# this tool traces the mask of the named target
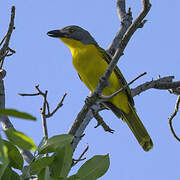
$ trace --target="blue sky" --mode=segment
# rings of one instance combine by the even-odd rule
[[[85,98],[90,93],[80,80],[75,70],[72,65],[70,51],[63,43],[56,39],[52,39],[46,35],[47,31],[61,28],[65,26],[75,24],[83,27],[88,30],[102,47],[106,49],[111,42],[120,24],[119,20],[116,13],[116,6],[115,1],[91,0],[92,1],[76,0],[61,0],[45,1],[41,0],[37,1],[28,0],[24,1],[13,1],[1,0],[0,5],[0,38],[6,33],[9,22],[11,5],[16,5],[15,30],[12,37],[10,45],[12,49],[16,50],[16,54],[6,59],[4,69],[8,72],[5,79],[6,97],[6,107],[12,108],[31,113],[38,118],[38,122],[31,122],[10,118],[17,129],[24,132],[35,140],[36,144],[39,143],[43,135],[39,110],[42,103],[42,97],[20,97],[16,93],[31,93],[36,92],[34,86],[38,84],[42,90],[48,89],[49,93],[48,96],[51,107],[54,108],[65,92],[68,94],[64,102],[64,106],[50,119],[48,119],[48,130],[50,136],[58,134],[66,133],[83,105]],[[161,179],[167,180],[172,179],[179,179],[179,159],[180,143],[173,138],[168,125],[168,118],[174,109],[174,105],[177,97],[165,91],[156,90],[152,89],[145,92],[140,95],[135,97],[135,101],[137,112],[145,125],[154,142],[154,148],[149,152],[144,152],[138,144],[125,123],[115,117],[110,111],[102,113],[105,120],[115,132],[113,135],[104,132],[101,127],[96,129],[92,128],[96,125],[95,119],[91,122],[86,130],[86,135],[79,145],[75,153],[76,159],[83,150],[88,142],[90,148],[86,156],[88,159],[97,154],[110,154],[110,167],[106,175],[101,178],[102,180],[117,179],[129,180],[136,179],[140,180]],[[179,65],[179,38],[180,26],[178,22],[180,2],[179,0],[169,1],[159,1],[151,0],[152,8],[146,19],[148,20],[144,28],[137,31],[126,48],[124,56],[120,60],[118,65],[128,82],[138,75],[146,71],[148,74],[134,83],[131,87],[135,87],[153,78],[174,75],[176,80],[180,80]],[[137,15],[141,8],[141,0],[127,0],[127,7],[132,7],[133,17]],[[180,115],[178,114],[174,120],[175,131],[180,135],[179,121]],[[80,162],[70,173],[74,173],[81,164]]]

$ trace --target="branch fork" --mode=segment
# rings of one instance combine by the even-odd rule
[[[49,104],[47,100],[47,95],[48,91],[46,89],[45,92],[41,91],[38,84],[37,86],[36,84],[35,88],[38,92],[37,93],[29,94],[19,93],[20,96],[36,96],[41,95],[43,98],[43,107],[40,108],[40,112],[42,120],[42,121],[44,136],[47,140],[48,139],[48,135],[47,124],[46,119],[53,116],[57,111],[59,108],[63,106],[63,102],[67,94],[65,93],[60,101],[56,107],[52,112],[50,112],[50,108]]]

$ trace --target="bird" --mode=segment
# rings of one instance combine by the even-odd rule
[[[76,25],[72,25],[56,30],[52,30],[46,33],[51,37],[58,38],[70,49],[72,56],[72,63],[78,74],[81,80],[87,87],[91,92],[94,92],[99,82],[99,80],[104,74],[108,67],[108,64],[111,62],[112,58],[104,49],[100,47],[96,41],[91,35],[88,31]],[[131,94],[131,91],[129,87],[127,87],[116,95],[102,104],[112,111],[118,118],[122,118],[122,120],[126,122],[132,132],[139,143],[145,151],[149,151],[153,147],[153,143],[147,131],[136,112],[133,98]],[[108,81],[108,86],[105,87],[102,92],[102,95],[109,96],[115,92],[116,92],[121,88],[128,85],[119,68],[116,65]]]

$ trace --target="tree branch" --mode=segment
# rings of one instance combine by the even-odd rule
[[[126,14],[126,7],[125,0],[117,0],[116,5],[117,9],[117,13],[119,18],[121,22],[120,28],[119,28],[118,32],[117,32],[115,37],[110,45],[106,51],[108,53],[112,56],[114,55],[125,33],[129,27],[132,23],[132,15],[131,10],[130,8]]]
[[[63,106],[63,102],[67,94],[65,93],[60,101],[56,107],[51,113],[50,111],[50,107],[47,99],[47,95],[48,91],[47,90],[44,92],[40,90],[39,85],[36,85],[35,88],[38,92],[38,93],[27,94],[23,93],[19,93],[20,96],[36,96],[41,95],[43,98],[43,105],[40,109],[40,111],[42,122],[43,131],[45,139],[47,140],[48,138],[47,121],[46,119],[53,116],[57,111],[59,108]]]
[[[98,112],[93,112],[93,115],[96,120],[97,120],[97,125],[93,128],[96,128],[101,125],[103,127],[104,131],[111,132],[109,133],[114,133],[114,130],[110,128],[99,114]]]
[[[89,148],[88,143],[86,147],[84,150],[81,154],[79,158],[77,160],[73,159],[73,161],[71,167],[75,166],[78,162],[85,160],[87,158],[83,158],[82,160],[82,158],[88,150]]]
[[[9,47],[8,48],[12,32],[14,28],[15,9],[15,8],[16,7],[12,6],[11,13],[11,18],[8,31],[5,36],[1,42],[1,46],[2,45],[4,41],[4,44],[0,51],[0,109],[4,109],[5,107],[5,91],[3,78],[5,77],[6,73],[6,71],[2,69],[3,63],[6,56],[7,55],[8,55],[9,50],[11,51]],[[13,124],[11,122],[8,117],[9,116],[0,115],[0,119],[3,130],[7,130],[9,128],[14,128]],[[31,152],[24,150],[20,150],[21,153],[24,159],[29,163],[32,161],[33,157],[33,154],[32,156]]]
[[[168,118],[169,122],[169,125],[172,133],[177,140],[180,141],[180,139],[176,134],[174,129],[172,123],[173,118],[175,117],[179,109],[180,97],[179,95],[178,97],[175,105],[175,109],[171,116]]]
[[[0,51],[0,69],[2,69],[3,64],[5,57],[5,53],[7,56],[9,49],[8,49],[9,47],[9,43],[13,29],[14,29],[14,25],[15,11],[15,6],[12,6],[11,11],[11,18],[7,34],[5,36],[1,42],[3,43],[3,42],[5,38],[5,42],[3,46]]]
[[[180,81],[174,82],[172,82],[172,81],[174,77],[175,76],[170,76],[166,77],[160,78],[157,80],[153,80],[145,83],[136,87],[137,88],[131,89],[132,95],[133,96],[139,95],[141,93],[149,89],[153,88],[157,89],[166,90],[174,88],[180,87]]]
[[[142,0],[143,7],[142,10],[138,16],[135,20],[130,26],[127,30],[123,36],[122,40],[113,57],[103,77],[100,78],[100,82],[97,86],[96,90],[94,92],[91,97],[88,98],[88,103],[85,104],[83,108],[78,115],[76,119],[68,133],[74,135],[73,144],[72,142],[73,151],[76,148],[86,127],[89,123],[93,116],[92,108],[94,109],[95,107],[95,111],[99,108],[98,101],[99,96],[102,92],[105,87],[108,83],[108,80],[117,63],[119,59],[123,54],[124,50],[130,39],[134,33],[139,27],[139,24],[141,24],[145,16],[146,16],[150,9],[151,5],[148,0]],[[125,5],[125,1],[117,1],[122,3],[118,4]],[[123,6],[123,7],[119,9],[123,11],[125,6]]]
[[[128,83],[124,86],[122,86],[119,90],[108,96],[101,95],[102,101],[100,99],[101,102],[110,100],[112,98],[118,94],[119,93],[123,91],[138,79],[143,76],[147,74],[146,72],[145,72],[141,74]]]
[[[112,60],[109,65],[108,68],[105,73],[103,77],[101,77],[100,82],[97,87],[94,93],[101,94],[104,88],[107,86],[108,80],[117,63],[119,59],[123,54],[124,50],[128,43],[130,39],[134,33],[139,27],[139,25],[143,20],[145,16],[146,16],[149,11],[151,7],[151,3],[150,5],[149,0],[142,0],[143,7],[142,10],[138,16],[135,20],[130,26],[125,33],[121,42],[120,41],[120,45],[117,49],[112,59]]]

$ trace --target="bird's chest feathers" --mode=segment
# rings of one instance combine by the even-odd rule
[[[94,45],[84,45],[87,47],[83,48],[79,48],[73,51],[72,54],[73,64],[75,68],[81,76],[88,76],[89,74],[93,75],[91,74],[95,71],[97,71],[97,66],[99,61],[98,60],[100,57],[98,52],[95,47],[92,46]]]
[[[100,54],[94,45],[85,45],[86,47],[81,48],[77,48],[73,50],[71,49],[72,54],[73,64],[75,68],[78,72],[81,78],[81,79],[91,91],[95,91],[94,90],[99,81],[99,78],[104,74],[106,67],[107,69],[107,64],[102,58],[100,55]]]

